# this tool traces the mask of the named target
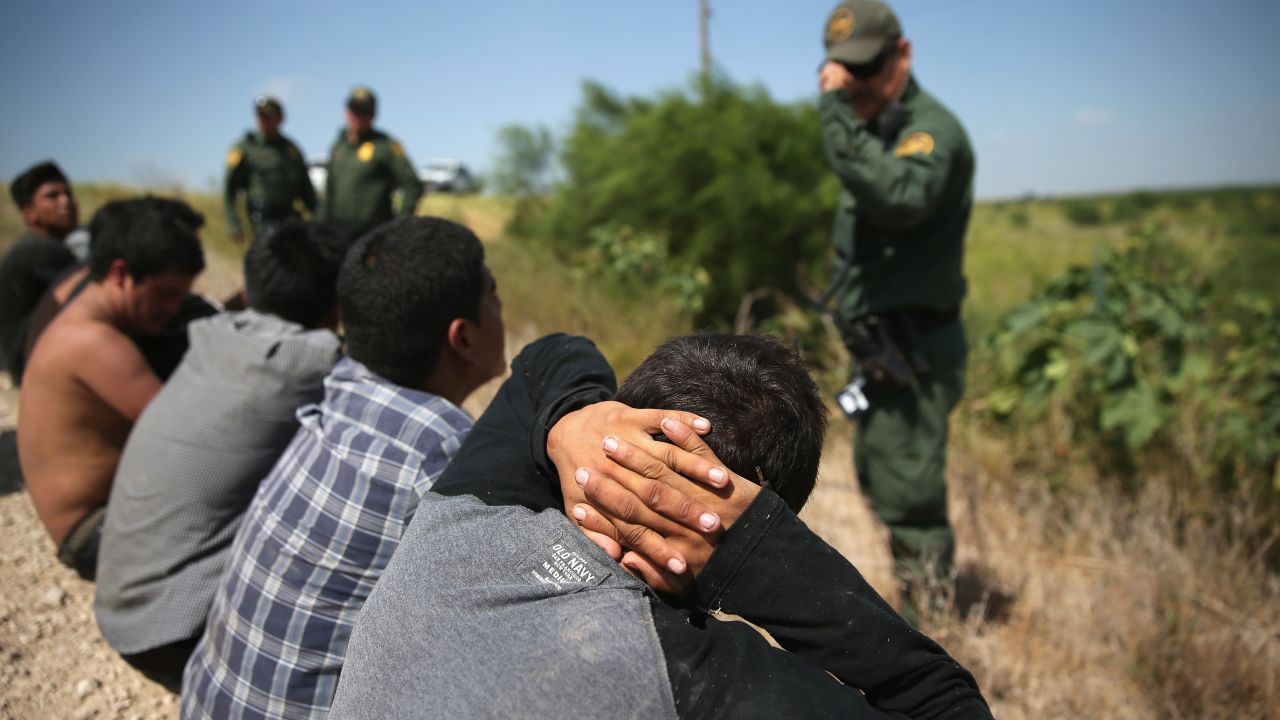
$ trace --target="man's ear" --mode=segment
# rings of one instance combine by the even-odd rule
[[[114,286],[122,288],[126,288],[126,283],[132,280],[126,260],[118,258],[111,261],[107,271],[106,282]]]
[[[459,356],[468,362],[472,363],[476,362],[474,343],[471,336],[474,331],[472,322],[464,318],[454,318],[449,324],[447,332],[447,341],[450,348]]]
[[[897,43],[897,54],[906,61],[909,68],[912,57],[912,45],[910,40],[906,38],[900,38]]]
[[[30,226],[36,221],[36,212],[34,203],[19,207],[19,209],[25,225]]]

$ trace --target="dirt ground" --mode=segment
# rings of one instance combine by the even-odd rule
[[[155,720],[179,717],[177,698],[133,670],[112,651],[99,634],[92,612],[93,587],[56,561],[54,546],[39,522],[25,490],[0,495],[0,641],[0,720],[54,719]],[[891,578],[888,545],[851,478],[848,442],[835,442],[825,455],[817,489],[802,516],[823,536],[852,560],[881,592],[889,590]],[[10,386],[7,374],[0,373],[0,431],[10,443],[17,418],[18,393]],[[467,404],[467,410],[477,415],[497,391],[498,380],[478,391]],[[518,349],[527,338],[521,337],[508,344]]]
[[[128,720],[158,720],[178,717],[176,697],[136,673],[111,650],[99,635],[92,612],[93,587],[56,561],[53,544],[36,517],[27,493],[20,491],[0,496],[0,605],[0,720],[57,719],[87,720],[93,718]],[[0,431],[11,431],[16,424],[17,392],[11,388],[7,374],[0,374]]]

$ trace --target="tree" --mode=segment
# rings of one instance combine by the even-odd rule
[[[549,190],[554,159],[555,143],[549,130],[544,127],[513,124],[502,127],[498,134],[499,153],[490,177],[493,190],[500,194],[522,196],[542,195]]]
[[[565,175],[551,199],[538,233],[565,258],[590,246],[597,228],[627,226],[642,236],[657,238],[669,273],[708,277],[698,322],[728,327],[744,295],[762,286],[793,293],[798,266],[825,277],[831,220],[838,192],[837,182],[824,166],[816,107],[811,103],[782,104],[774,102],[762,88],[740,88],[721,78],[664,93],[655,98],[621,97],[591,81],[584,85],[583,100],[559,158]]]

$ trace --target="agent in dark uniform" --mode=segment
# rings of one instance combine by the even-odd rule
[[[952,113],[917,84],[911,72],[912,49],[891,9],[876,0],[850,0],[835,7],[825,27],[826,62],[820,73],[822,138],[827,162],[843,186],[834,228],[836,313],[865,380],[869,407],[857,417],[855,464],[859,481],[878,515],[888,525],[897,574],[908,590],[927,572],[950,573],[955,540],[947,519],[946,466],[948,416],[963,392],[966,343],[959,308],[967,287],[962,272],[963,244],[971,210],[975,159],[965,131]],[[905,372],[885,372],[879,353],[888,353]]]
[[[398,189],[400,193],[399,216],[412,216],[423,192],[421,184],[402,145],[392,137],[372,127],[376,112],[376,97],[367,87],[356,87],[348,98],[346,108],[346,126],[339,133],[330,152],[322,219],[335,223],[353,240],[368,230],[393,218],[392,196]]]
[[[298,202],[309,212],[315,212],[317,203],[315,191],[309,179],[303,154],[296,143],[279,132],[284,118],[282,105],[274,98],[260,95],[255,101],[258,132],[249,132],[228,152],[224,202],[228,233],[235,242],[243,242],[243,234],[236,206],[238,196],[244,193],[254,237],[258,237],[270,227],[289,219],[300,217]]]

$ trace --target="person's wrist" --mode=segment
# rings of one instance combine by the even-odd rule
[[[713,507],[712,509],[720,515],[721,521],[726,528],[731,528],[755,500],[762,490],[761,486],[738,476],[731,476],[735,489],[723,503],[724,507]]]

